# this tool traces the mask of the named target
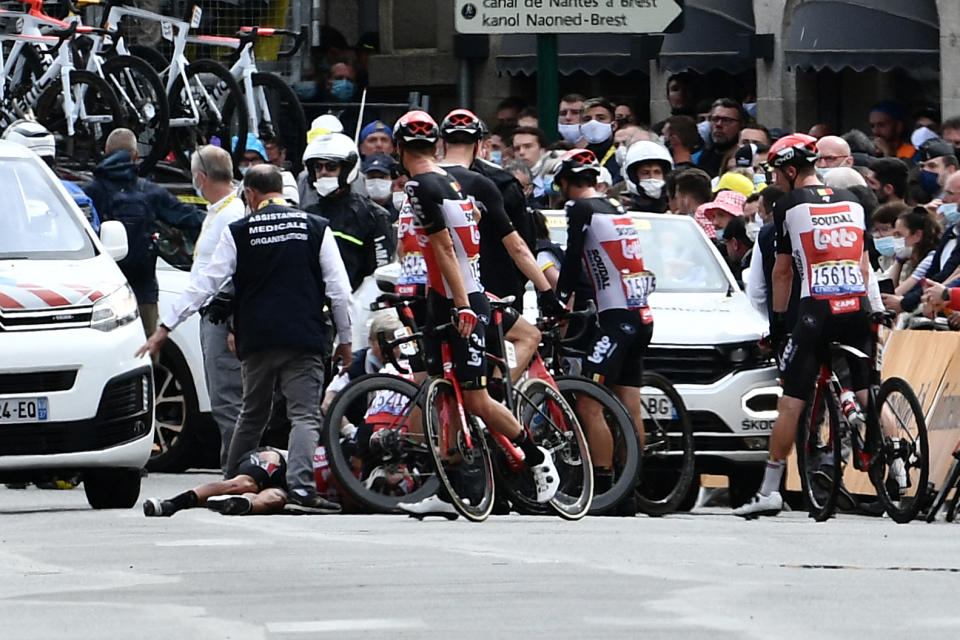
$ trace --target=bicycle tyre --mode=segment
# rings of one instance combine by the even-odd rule
[[[323,442],[331,471],[346,506],[380,513],[396,513],[398,502],[416,502],[435,494],[440,484],[433,472],[433,460],[424,441],[419,449],[412,443],[404,443],[402,451],[390,461],[392,465],[402,463],[415,483],[412,491],[400,494],[389,486],[368,482],[377,470],[377,456],[369,451],[369,437],[373,430],[371,425],[356,423],[356,413],[366,419],[366,411],[374,394],[383,391],[395,393],[414,401],[419,391],[419,387],[405,379],[385,374],[368,374],[353,380],[339,392],[326,413],[324,420]],[[353,438],[342,437],[340,426],[349,415],[348,421],[359,427]]]
[[[949,471],[941,488],[938,492],[926,515],[926,522],[930,523],[936,519],[936,515],[946,502],[951,490],[957,489],[959,492],[958,483],[960,480],[960,460],[955,459]],[[957,494],[958,493],[954,492],[954,497],[947,509],[948,513],[956,502]]]
[[[121,107],[124,111],[127,125],[137,136],[139,155],[139,172],[142,176],[149,173],[165,152],[169,130],[169,106],[164,86],[158,74],[148,62],[134,56],[118,55],[108,59],[102,66],[103,75],[109,81]]]
[[[514,391],[516,396],[515,416],[534,442],[551,452],[560,480],[560,486],[555,497],[548,502],[549,507],[564,519],[578,520],[588,513],[593,495],[593,471],[585,436],[575,413],[558,390],[544,380],[537,378],[530,378]],[[535,507],[544,506],[536,502],[536,491],[530,472],[525,468],[519,472],[513,472],[506,466],[498,475],[520,511],[528,507],[534,513],[541,511]],[[494,462],[507,461],[502,452],[493,449]]]
[[[594,493],[589,513],[593,515],[609,513],[634,491],[639,474],[641,462],[639,440],[633,425],[632,418],[624,405],[609,389],[589,379],[576,376],[557,376],[555,381],[559,390],[569,405],[576,414],[577,398],[582,395],[590,398],[602,405],[608,428],[611,430],[614,441],[614,478],[610,489],[602,493]]]
[[[651,372],[643,374],[642,383],[643,389],[654,388],[669,400],[675,414],[667,426],[649,413],[648,404],[644,404],[645,410],[644,427],[646,438],[637,491],[637,502],[639,511],[656,516],[674,512],[687,495],[695,476],[695,450],[692,426],[683,399],[669,380],[660,374]]]
[[[114,129],[124,125],[122,110],[108,83],[97,75],[85,71],[75,70],[70,72],[70,89],[75,101],[83,94],[83,106],[88,118],[97,118],[97,121],[78,119],[74,126],[75,131],[73,137],[68,134],[67,121],[62,108],[61,82],[56,82],[46,89],[37,100],[34,109],[38,122],[56,136],[56,159],[59,166],[66,169],[92,170],[101,159],[107,136]]]
[[[291,163],[291,170],[294,176],[298,175],[302,167],[302,157],[306,142],[307,126],[305,113],[294,91],[276,74],[259,72],[252,75],[253,87],[262,89],[270,111],[271,123],[265,122],[256,99],[254,101],[258,110],[257,119],[260,129],[257,133],[261,140],[276,138],[287,151],[286,157]]]
[[[485,520],[493,509],[495,492],[493,467],[485,433],[476,419],[465,412],[471,444],[468,448],[460,428],[460,407],[453,387],[449,381],[443,378],[437,378],[429,382],[425,402],[425,423],[428,443],[434,460],[435,470],[443,487],[457,511],[469,520],[477,522]],[[446,451],[441,450],[441,430],[449,426],[456,441],[451,443]]]
[[[147,62],[158,74],[162,74],[169,66],[169,61],[159,50],[147,46],[134,44],[127,47],[130,54]]]
[[[796,447],[798,471],[801,481],[801,489],[805,507],[810,517],[819,522],[825,521],[834,515],[842,478],[842,455],[839,413],[833,401],[829,388],[825,386],[819,389],[808,403],[801,415],[796,434]],[[828,486],[818,485],[815,474],[819,474],[826,460],[825,455],[830,461],[826,466],[834,468],[834,474],[827,474]],[[825,407],[827,422],[823,422]]]
[[[888,463],[892,461],[893,454],[885,444],[879,454],[882,465],[871,464],[870,476],[888,515],[897,523],[906,523],[913,519],[924,505],[929,471],[929,453],[927,432],[922,407],[911,386],[903,378],[893,377],[884,380],[877,395],[876,404],[879,417],[889,399],[895,394],[902,395],[904,403],[896,403],[901,407],[906,407],[914,417],[913,421],[904,421],[896,414],[901,445],[910,444],[904,460],[908,483],[908,490],[911,486],[916,490],[912,496],[893,496],[887,482],[891,478],[887,473]],[[911,433],[915,427],[916,434]]]
[[[241,87],[226,67],[212,60],[198,60],[187,65],[185,72],[194,94],[194,100],[200,113],[200,123],[190,127],[171,127],[168,149],[173,151],[178,164],[184,169],[190,170],[189,153],[206,144],[216,142],[231,154],[236,175],[240,175],[237,168],[244,159],[245,145],[248,129],[248,114]],[[183,76],[177,76],[168,95],[171,120],[192,116],[189,101],[186,96],[181,95],[184,87]],[[207,95],[216,98],[216,106],[219,116],[210,109],[210,103],[199,90],[195,83],[202,84]],[[197,77],[202,73],[217,79],[214,85],[207,77],[207,83]],[[231,140],[235,136],[238,141],[236,148],[231,150]],[[216,88],[212,96],[209,88]]]
[[[19,50],[19,59],[13,68],[13,72],[8,79],[10,84],[6,89],[10,95],[18,95],[28,90],[40,79],[46,69],[43,57],[36,47],[32,45],[26,44]],[[14,45],[14,41],[4,41],[3,46],[4,60],[8,59]]]

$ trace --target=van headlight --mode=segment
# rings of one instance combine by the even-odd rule
[[[94,303],[90,327],[102,331],[110,331],[134,321],[139,317],[137,301],[134,292],[127,284]]]

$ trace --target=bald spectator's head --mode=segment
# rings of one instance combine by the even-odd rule
[[[834,167],[824,179],[825,185],[834,189],[847,188],[858,185],[861,186],[867,186],[865,178],[855,169],[851,167]]]
[[[106,155],[122,150],[130,153],[132,163],[136,162],[138,158],[137,138],[132,130],[125,128],[116,128],[108,136],[106,141],[104,150]]]
[[[849,144],[844,139],[837,136],[828,135],[819,139],[817,143],[817,148],[819,152],[819,158],[816,163],[817,168],[844,167],[848,167],[853,166],[854,162],[851,154],[851,150]]]

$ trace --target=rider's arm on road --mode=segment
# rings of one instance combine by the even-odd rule
[[[236,267],[237,251],[234,239],[228,226],[222,232],[211,261],[195,274],[191,274],[190,282],[168,311],[161,318],[163,324],[170,329],[174,329],[202,306],[208,299],[219,291],[222,285],[234,274]]]
[[[748,297],[753,307],[758,311],[765,315],[767,311],[766,303],[768,292],[766,287],[766,283],[763,271],[762,253],[760,249],[760,242],[755,242],[753,249],[747,281],[745,284]]]
[[[347,344],[352,343],[352,327],[350,313],[350,300],[351,288],[347,272],[331,229],[327,227],[324,232],[319,255],[320,264],[327,295],[331,301],[331,305],[340,343]]]

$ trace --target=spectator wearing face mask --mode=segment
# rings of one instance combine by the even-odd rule
[[[264,145],[253,133],[248,133],[245,145],[244,160],[238,164],[238,169],[241,175],[245,176],[250,167],[268,163],[268,154]],[[283,181],[283,197],[290,205],[295,206],[299,205],[300,198],[297,180],[289,170],[282,170],[281,174]],[[232,147],[236,148],[238,140],[235,135],[231,140]]]
[[[402,194],[402,190],[395,189],[395,179],[397,175],[397,161],[390,156],[383,153],[375,153],[365,158],[362,163],[362,172],[365,178],[367,193],[372,201],[380,205],[390,214],[391,222],[395,222],[399,217],[400,207],[396,206],[392,195],[398,192]]]
[[[665,188],[665,177],[673,168],[672,158],[665,147],[649,140],[641,140],[632,144],[627,150],[623,178],[627,184],[627,189],[631,196],[627,207],[633,210],[662,213],[668,211],[667,195]]]
[[[583,103],[583,110],[581,114],[580,132],[586,142],[585,147],[594,153],[599,162],[600,166],[605,168],[613,175],[620,175],[621,168],[615,156],[616,147],[613,143],[613,135],[616,128],[614,105],[604,98],[598,97],[589,99]]]
[[[928,272],[941,236],[940,224],[922,207],[904,207],[895,222],[893,235],[895,242],[895,262],[890,275],[896,288],[895,293],[901,295],[914,287]]]
[[[563,139],[572,144],[577,144],[582,140],[581,129],[581,116],[585,99],[582,95],[573,93],[562,96],[560,100],[558,112],[558,132]]]
[[[714,200],[702,206],[702,213],[712,222],[716,232],[717,240],[722,241],[725,237],[725,230],[730,221],[734,218],[743,218],[743,209],[746,199],[744,195],[732,190],[723,190],[715,195]]]
[[[958,162],[953,145],[945,140],[937,137],[929,139],[920,146],[917,159],[921,170],[919,183],[925,192],[933,199],[928,210],[933,211],[942,203],[941,193],[946,181],[958,168]]]

